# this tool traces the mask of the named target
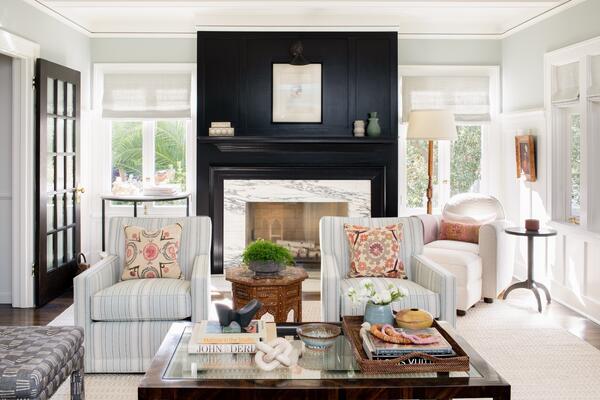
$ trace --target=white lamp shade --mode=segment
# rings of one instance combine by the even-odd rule
[[[454,115],[451,111],[443,110],[416,110],[410,112],[408,124],[407,139],[438,140],[455,140],[457,136],[456,126],[455,122]]]

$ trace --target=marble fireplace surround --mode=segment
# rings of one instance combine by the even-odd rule
[[[266,167],[221,166],[210,167],[211,195],[211,211],[213,222],[213,255],[212,274],[222,274],[224,266],[230,266],[232,262],[229,253],[227,262],[230,265],[225,265],[224,242],[226,213],[227,219],[231,221],[232,213],[244,206],[244,201],[253,198],[267,202],[268,187],[261,184],[280,180],[280,185],[273,186],[273,201],[289,200],[289,195],[296,199],[315,200],[320,194],[323,199],[340,200],[352,196],[352,185],[340,181],[361,181],[356,184],[357,193],[353,202],[351,198],[347,198],[354,215],[367,215],[369,211],[374,216],[385,216],[385,167],[348,166],[344,167],[320,166],[296,166]],[[311,190],[310,182],[320,181]],[[327,186],[326,180],[331,180],[333,185]],[[304,190],[299,190],[299,185],[304,185]],[[242,185],[245,180],[249,185]],[[251,197],[254,190],[255,197]],[[226,252],[231,253],[231,248]]]

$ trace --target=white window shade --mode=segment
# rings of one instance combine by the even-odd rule
[[[552,95],[551,99],[553,104],[561,104],[574,102],[578,100],[580,95],[579,80],[579,63],[577,62],[553,67],[552,70],[553,77],[552,78]]]
[[[590,73],[591,79],[590,86],[588,90],[588,97],[595,101],[600,101],[600,55],[596,55],[591,57],[591,61],[590,65],[591,71],[591,75]]]
[[[103,118],[189,118],[191,114],[191,73],[114,73],[104,74],[102,113]]]
[[[489,77],[455,76],[446,77],[440,76],[404,76],[402,80],[403,122],[407,122],[411,110],[448,110],[454,113],[456,121],[469,122],[485,122],[491,120],[490,113]]]

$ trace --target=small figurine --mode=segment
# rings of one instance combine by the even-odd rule
[[[254,299],[238,310],[233,310],[226,305],[217,303],[216,308],[219,322],[222,327],[229,327],[232,322],[236,322],[243,329],[248,326],[255,315],[262,306],[262,303],[255,299]]]

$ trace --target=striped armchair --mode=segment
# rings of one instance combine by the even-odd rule
[[[371,227],[382,227],[392,224],[401,223],[403,227],[403,237],[400,251],[405,267],[408,279],[380,278],[370,278],[377,287],[384,288],[391,282],[403,289],[409,294],[392,305],[395,310],[416,307],[427,310],[437,318],[448,321],[454,326],[456,319],[456,285],[454,276],[435,263],[420,256],[423,245],[423,226],[421,220],[415,217],[395,218],[369,218],[323,217],[320,222],[321,268],[321,297],[322,317],[324,321],[338,321],[342,315],[363,315],[365,303],[354,304],[346,294],[349,288],[359,286],[362,278],[348,278],[349,263],[349,243],[343,225],[347,223]]]
[[[155,218],[111,218],[108,236],[108,256],[97,263],[74,279],[75,324],[84,328],[85,364],[85,373],[128,372],[145,372],[172,323],[183,320],[197,321],[208,318],[210,302],[210,254],[212,229],[209,217]],[[179,262],[185,279],[139,279],[120,281],[124,265],[125,240],[123,226],[128,225],[140,226],[149,229],[157,229],[173,223],[180,223],[183,228],[179,252]]]

